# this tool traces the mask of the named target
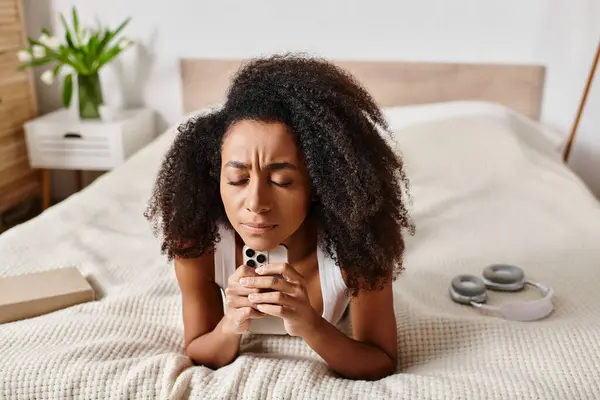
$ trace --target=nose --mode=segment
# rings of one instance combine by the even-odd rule
[[[271,204],[270,197],[268,193],[268,189],[257,179],[253,179],[250,183],[248,187],[247,195],[245,199],[245,206],[246,210],[255,213],[263,213],[268,212],[271,208]]]

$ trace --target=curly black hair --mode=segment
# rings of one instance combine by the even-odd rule
[[[412,235],[414,230],[404,201],[410,200],[409,185],[401,157],[382,136],[382,132],[391,133],[382,112],[366,89],[349,73],[325,59],[294,54],[281,54],[245,62],[233,78],[223,107],[195,116],[179,126],[177,135],[160,168],[149,205],[144,214],[153,224],[154,233],[162,238],[161,250],[169,259],[198,257],[211,248],[219,239],[218,224],[230,227],[220,195],[221,144],[229,126],[241,120],[284,123],[296,137],[309,174],[311,187],[316,197],[308,216],[317,218],[319,229],[319,243],[343,270],[349,290],[355,294],[362,290],[375,290],[391,278],[395,279],[403,270],[404,243],[402,230],[407,227]]]

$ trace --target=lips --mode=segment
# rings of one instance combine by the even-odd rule
[[[275,226],[275,224],[257,223],[242,223],[242,225],[245,225],[254,228],[267,228]]]
[[[260,234],[265,233],[275,228],[277,225],[273,224],[255,223],[241,223],[240,225],[248,232],[254,234]]]

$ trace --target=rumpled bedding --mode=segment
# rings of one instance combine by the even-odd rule
[[[173,269],[159,251],[159,244],[142,215],[160,162],[175,135],[171,128],[121,166],[96,180],[93,184],[30,221],[0,235],[0,276],[76,265],[96,289],[99,299],[38,317],[0,325],[0,399],[234,399],[369,399],[600,399],[600,205],[577,176],[562,164],[553,144],[505,117],[490,115],[461,115],[417,122],[395,129],[393,141],[403,155],[411,182],[411,212],[417,234],[407,237],[406,270],[394,284],[399,360],[396,374],[377,381],[353,381],[338,377],[301,339],[288,337],[244,336],[241,355],[231,364],[216,371],[193,364],[184,354],[181,300]],[[450,301],[447,287],[454,276],[461,273],[480,274],[484,267],[495,262],[522,266],[528,278],[553,286],[555,311],[545,319],[533,322],[514,322]],[[518,294],[489,293],[489,304],[538,298],[534,289]],[[348,320],[339,327],[348,332]]]

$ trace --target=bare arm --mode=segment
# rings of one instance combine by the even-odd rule
[[[211,368],[218,368],[231,362],[236,356],[239,350],[240,334],[224,334],[220,328],[224,315],[220,289],[214,280],[214,267],[213,254],[209,253],[201,257],[193,259],[175,259],[175,266],[176,275],[182,295],[182,305],[184,328],[184,343],[186,355],[195,362]]]
[[[185,353],[196,363],[215,369],[228,364],[236,358],[239,351],[241,333],[232,332],[229,328],[230,322],[224,315],[222,299],[219,287],[214,280],[214,269],[213,252],[194,259],[175,259],[175,271],[182,295],[182,306],[184,325],[184,337]],[[250,313],[249,308],[233,310],[243,312]]]
[[[327,363],[331,368],[346,378],[354,379],[377,380],[395,372],[397,363],[397,334],[391,281],[378,291],[363,291],[356,297],[351,300],[350,307],[353,330],[353,338],[348,337],[320,316],[310,305],[303,277],[288,263],[267,265],[256,270],[259,276],[245,279],[242,284],[249,288],[271,289],[270,291],[249,296],[249,300],[263,313],[283,318],[286,331],[293,336],[301,336]],[[277,278],[276,274],[283,275],[284,279]]]
[[[397,365],[397,334],[391,283],[389,283],[380,291],[361,292],[358,297],[351,300],[350,307],[354,338],[350,338],[341,332],[334,326],[322,318],[315,328],[303,338],[327,363],[334,370],[346,378],[354,379],[377,380],[394,373]]]

